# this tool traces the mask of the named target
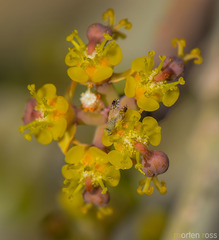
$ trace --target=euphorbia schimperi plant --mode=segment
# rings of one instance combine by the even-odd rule
[[[150,182],[153,182],[158,191],[164,195],[167,191],[165,182],[157,180],[159,175],[167,171],[169,164],[169,160],[166,154],[158,150],[149,150],[150,145],[158,146],[161,139],[161,128],[153,117],[142,117],[142,111],[152,112],[160,108],[160,103],[168,107],[172,106],[177,100],[179,96],[179,85],[185,84],[183,77],[185,63],[193,59],[195,64],[200,64],[202,60],[198,47],[187,54],[183,53],[186,43],[184,39],[172,39],[173,47],[178,47],[178,53],[174,56],[159,56],[160,60],[159,66],[155,67],[154,58],[155,52],[151,51],[145,56],[133,60],[129,69],[122,73],[114,73],[114,67],[122,61],[122,50],[116,42],[117,38],[126,38],[125,34],[119,31],[122,28],[131,29],[132,25],[126,18],[115,24],[114,10],[110,9],[103,14],[103,20],[107,22],[107,26],[97,23],[90,25],[87,32],[88,44],[84,43],[79,36],[77,30],[73,31],[66,39],[72,44],[65,58],[65,62],[68,67],[67,72],[71,82],[65,97],[56,95],[56,87],[52,84],[46,84],[36,91],[34,83],[28,86],[32,98],[28,101],[23,119],[24,125],[19,127],[20,133],[29,130],[24,136],[27,140],[31,140],[33,134],[41,144],[48,144],[53,140],[57,141],[60,148],[64,154],[66,163],[61,170],[65,179],[63,191],[67,200],[71,202],[80,195],[83,202],[83,213],[94,205],[98,208],[97,214],[98,218],[113,212],[108,205],[110,198],[109,187],[116,187],[120,180],[120,170],[128,170],[134,166],[144,177],[137,188],[137,192],[141,195],[151,195],[154,189]],[[92,144],[83,144],[75,138],[76,127],[81,124],[96,125],[97,129]],[[85,85],[88,89],[80,96],[81,106],[76,106],[72,100],[77,84]],[[112,83],[125,80],[124,96],[119,96]]]

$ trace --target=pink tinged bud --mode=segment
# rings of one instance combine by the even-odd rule
[[[105,26],[101,24],[96,23],[91,25],[88,28],[87,32],[87,36],[89,40],[89,41],[93,40],[97,43],[101,43],[104,39],[103,34],[106,33],[110,35],[111,37],[113,33],[113,32],[111,28],[107,26]]]
[[[166,172],[169,166],[169,160],[166,154],[160,151],[152,150],[154,151],[149,151],[143,156],[142,163],[143,167],[142,170],[148,178],[149,177],[156,177],[156,176],[165,172]]]
[[[166,79],[170,80],[174,80],[179,77],[183,75],[184,71],[184,63],[183,59],[176,57],[169,57],[165,59],[162,69],[162,72],[155,76],[154,81],[158,82]]]
[[[172,70],[173,74],[172,75],[172,79],[174,79],[182,75],[183,75],[184,69],[184,63],[183,59],[176,57],[170,57],[166,59],[170,59],[172,61],[169,61],[168,68]]]
[[[89,41],[88,46],[88,54],[91,55],[95,49],[96,44],[97,44],[101,43],[104,39],[104,38],[103,34],[106,33],[112,36],[113,32],[111,28],[107,26],[105,26],[101,24],[96,23],[89,26],[87,32],[87,36]]]
[[[94,204],[94,205],[99,207],[102,206],[106,206],[108,203],[110,199],[110,196],[108,192],[107,192],[103,194],[100,192],[102,192],[102,188],[100,187],[96,187],[89,191],[87,190],[85,190],[83,194],[83,198],[85,202]]]
[[[39,111],[35,110],[36,105],[37,107],[37,103],[36,99],[31,98],[27,103],[26,106],[25,112],[23,118],[24,125],[25,124],[27,124],[35,120],[36,119],[42,118],[42,113]]]

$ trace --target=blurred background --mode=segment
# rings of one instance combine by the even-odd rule
[[[11,0],[0,0],[0,27],[1,31],[0,44],[0,137],[0,240],[45,240],[50,239],[103,240],[130,240],[134,239],[145,240],[172,240],[175,233],[216,233],[219,237],[219,174],[219,45],[219,1],[213,0],[125,0],[113,0],[109,1],[97,0],[49,0],[45,1]],[[171,38],[187,38],[187,51],[194,47],[200,47],[204,60],[201,66],[188,64],[185,74],[186,85],[181,90],[180,98],[174,106],[160,122],[162,129],[162,141],[158,149],[163,151],[170,157],[170,170],[158,178],[166,181],[168,193],[163,196],[156,192],[150,197],[137,195],[136,190],[139,180],[143,178],[136,170],[123,172],[119,187],[112,189],[111,204],[115,209],[113,216],[101,221],[96,219],[92,214],[85,216],[63,205],[60,195],[63,180],[61,169],[64,163],[64,157],[55,142],[44,147],[36,141],[28,142],[20,134],[18,130],[29,95],[26,84],[35,83],[37,88],[46,83],[54,83],[57,87],[59,95],[63,94],[70,82],[66,72],[64,60],[69,44],[64,38],[75,28],[86,43],[86,30],[89,25],[96,22],[102,22],[102,13],[109,8],[114,8],[117,21],[127,17],[133,24],[132,31],[126,31],[127,39],[118,41],[124,55],[122,63],[114,70],[120,72],[129,68],[132,60],[145,55],[152,49],[158,54],[173,55],[176,51],[171,45]],[[94,129],[80,126],[80,140],[87,142],[91,140]],[[117,83],[116,87],[120,92],[124,83]]]

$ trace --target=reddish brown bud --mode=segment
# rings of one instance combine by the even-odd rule
[[[37,107],[37,103],[36,99],[33,99],[33,98],[29,100],[26,105],[25,112],[23,118],[24,125],[25,124],[27,124],[35,120],[35,119],[42,118],[42,113],[39,111],[35,110],[36,105]]]
[[[144,155],[143,154],[142,163],[143,167],[142,170],[148,178],[149,177],[156,177],[156,176],[165,172],[166,172],[169,166],[169,160],[166,154],[160,151],[153,150],[151,151],[147,150],[149,151]]]
[[[111,28],[98,23],[97,23],[90,25],[88,28],[87,32],[87,36],[89,40],[89,41],[94,40],[95,40],[96,43],[100,43],[102,42],[104,38],[103,35],[104,33],[108,33],[111,37],[112,36],[112,32],[113,33]]]
[[[87,32],[87,36],[89,40],[88,47],[88,54],[91,55],[95,49],[96,44],[97,44],[101,43],[104,39],[104,38],[103,34],[106,33],[112,36],[113,32],[111,28],[107,26],[105,26],[101,24],[96,23],[89,26]]]
[[[168,80],[174,80],[179,77],[183,75],[184,71],[184,63],[183,59],[176,57],[169,57],[165,59],[162,69],[162,72],[155,76],[154,81],[159,82],[167,79]]]
[[[106,206],[108,203],[110,199],[110,196],[108,192],[107,192],[103,194],[100,192],[102,192],[102,188],[101,187],[98,187],[94,188],[90,191],[86,190],[84,191],[83,196],[85,202],[94,204],[94,205],[99,207],[100,206]]]

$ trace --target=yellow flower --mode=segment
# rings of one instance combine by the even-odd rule
[[[71,199],[76,193],[82,191],[85,187],[89,190],[88,188],[94,188],[100,186],[102,189],[102,194],[106,194],[107,190],[105,183],[113,187],[118,185],[120,178],[120,172],[115,167],[110,164],[108,154],[101,150],[96,147],[78,146],[74,146],[67,152],[65,160],[67,164],[62,167],[62,173],[65,179],[64,184],[67,186],[63,189]],[[91,179],[91,186],[86,186],[87,179]]]
[[[27,105],[24,117],[25,126],[20,126],[19,131],[23,134],[26,129],[28,129],[31,131],[23,136],[29,141],[32,139],[31,134],[35,135],[36,139],[42,144],[49,144],[53,140],[59,140],[64,134],[67,127],[67,123],[73,119],[73,114],[71,109],[68,103],[64,97],[56,95],[56,87],[52,84],[46,84],[42,87],[36,92],[34,84],[28,86],[29,91],[30,89],[30,93],[34,98],[30,100],[32,104],[28,103]]]
[[[101,43],[96,45],[94,52],[89,56],[87,52],[87,47],[79,37],[77,31],[75,30],[67,37],[67,41],[71,41],[74,47],[69,49],[69,51],[66,56],[65,61],[66,65],[71,66],[67,71],[69,77],[74,81],[82,83],[101,83],[109,79],[113,73],[113,66],[117,65],[121,62],[122,58],[122,52],[120,48],[116,43],[114,39],[112,42],[112,37],[108,34],[104,34],[104,39]]]
[[[166,80],[157,82],[153,79],[161,72],[164,61],[166,58],[166,56],[159,56],[161,61],[158,67],[154,69],[154,61],[153,57],[156,52],[152,51],[148,53],[149,56],[138,58],[133,61],[131,67],[134,74],[133,76],[128,76],[126,80],[125,91],[125,95],[128,97],[136,97],[138,107],[143,110],[148,111],[156,111],[159,107],[159,103],[162,102],[166,106],[172,106],[177,100],[179,96],[179,89],[177,85],[179,84],[183,85],[185,82],[181,76],[178,81],[169,83]]]
[[[132,163],[131,158],[136,158],[136,154],[139,154],[134,145],[138,142],[146,146],[150,144],[155,146],[159,145],[161,138],[161,129],[158,125],[157,121],[151,117],[145,117],[142,122],[139,122],[141,116],[138,112],[134,110],[128,109],[124,114],[124,116],[120,118],[117,117],[117,121],[111,131],[106,130],[103,135],[102,141],[105,146],[110,146],[113,144],[116,150],[109,152],[110,162],[117,168],[123,169],[127,169],[132,167]]]

